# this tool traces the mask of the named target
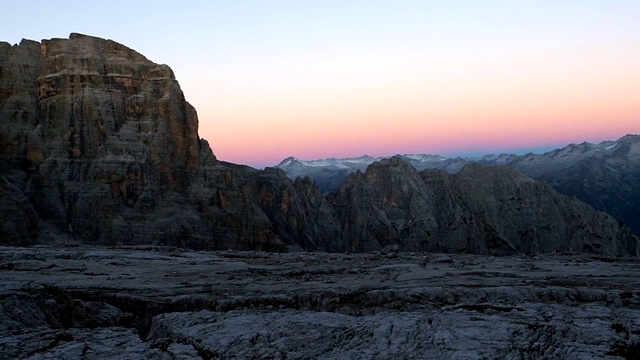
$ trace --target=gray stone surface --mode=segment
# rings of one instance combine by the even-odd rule
[[[0,247],[0,358],[67,359],[100,358],[125,359],[143,358],[188,359],[240,358],[335,359],[441,358],[462,359],[631,359],[640,357],[640,262],[635,258],[578,255],[495,257],[488,256],[403,253],[391,248],[367,254],[223,252],[194,252],[173,248],[148,246],[107,248],[82,246],[62,248],[42,247],[20,248]]]

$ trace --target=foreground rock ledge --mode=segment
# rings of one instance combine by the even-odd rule
[[[224,252],[192,252],[170,247],[140,247],[0,248],[0,358],[45,358],[179,359],[252,358],[322,359],[449,358],[455,359],[498,358],[603,359],[638,358],[640,349],[640,268],[639,259],[565,255],[524,257],[500,257],[382,252],[363,254]]]

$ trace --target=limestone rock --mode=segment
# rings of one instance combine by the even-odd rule
[[[281,242],[271,230],[272,226],[243,185],[247,174],[231,171],[216,160],[206,141],[199,139],[196,111],[186,100],[170,68],[150,61],[135,51],[113,41],[72,33],[69,39],[44,40],[40,43],[26,40],[15,46],[0,45],[0,167],[5,178],[25,194],[49,231],[43,233],[45,242],[55,241],[109,244],[164,244],[200,248],[263,248],[262,244],[277,244]]]
[[[590,206],[576,199],[558,193],[545,183],[531,179],[506,166],[486,167],[471,163],[453,176],[453,180],[470,210],[491,228],[497,238],[503,240],[520,253],[534,254],[554,252],[589,252],[620,255],[627,254],[637,254],[638,239],[629,228],[620,224],[610,215],[597,211]]]
[[[298,179],[294,182],[290,181],[282,170],[274,168],[268,168],[258,174],[256,181],[256,195],[258,203],[274,225],[276,231],[287,244],[299,247],[306,250],[323,250],[334,251],[341,247],[336,242],[339,237],[340,229],[332,207],[318,189],[308,178]]]
[[[14,185],[8,182],[5,178],[0,176],[0,244],[27,246],[36,243],[40,234],[40,227],[38,215],[22,192]]]
[[[573,144],[565,148],[536,157],[523,158],[513,164],[517,169],[530,176],[548,183],[559,192],[575,197],[601,211],[605,211],[640,235],[640,189],[637,185],[640,181],[640,135],[627,135],[617,140],[596,144],[583,143],[578,145]]]
[[[349,244],[349,251],[369,251],[396,244],[403,250],[487,253],[492,254],[568,252],[591,252],[607,254],[637,254],[638,240],[627,227],[621,225],[610,216],[597,211],[585,204],[557,193],[547,185],[529,178],[508,167],[486,167],[475,164],[468,165],[455,175],[436,170],[426,170],[420,173],[398,156],[370,165],[366,172],[353,174],[343,185],[336,197],[336,211],[343,222],[344,242]]]
[[[640,211],[640,191],[637,184],[640,180],[640,135],[628,134],[617,140],[594,144],[585,142],[578,144],[574,144],[542,154],[517,155],[513,154],[490,154],[479,157],[465,157],[447,158],[437,155],[415,154],[398,156],[409,163],[419,171],[430,169],[438,169],[453,174],[458,172],[467,164],[475,163],[487,166],[507,165],[516,169],[529,177],[547,182],[558,192],[575,197],[601,211],[606,212],[635,231],[636,235],[640,235],[640,219],[637,215]],[[276,166],[282,169],[292,178],[309,176],[311,180],[317,183],[324,194],[338,191],[342,182],[352,173],[358,170],[364,171],[367,165],[383,159],[364,156],[359,158],[328,159],[304,161],[291,157],[284,160]]]
[[[389,245],[398,245],[403,251],[434,251],[475,252],[484,253],[488,251],[485,243],[487,235],[483,225],[477,221],[464,202],[458,199],[457,192],[446,173],[434,173],[426,178],[400,157],[395,157],[369,165],[365,173],[355,173],[344,183],[336,197],[337,210],[344,222],[345,241],[352,239],[350,251],[365,251],[376,250]]]
[[[2,142],[5,158],[13,167],[7,176],[22,188],[45,220],[88,242],[102,242],[119,232],[130,234],[134,243],[139,236],[130,222],[117,220],[136,218],[128,209],[135,209],[137,214],[157,209],[156,202],[184,189],[189,180],[186,172],[197,164],[199,148],[195,110],[186,103],[170,69],[166,66],[154,64],[136,52],[112,41],[72,33],[70,39],[43,40],[42,44],[26,41],[9,49],[4,57],[2,91],[10,96],[0,99],[0,113],[2,117]],[[166,231],[150,227],[148,231],[162,234]],[[18,81],[9,77],[20,74]]]
[[[287,254],[237,251],[201,252],[158,246],[118,247],[80,247],[0,247],[0,358],[212,359],[216,358],[359,359],[419,358],[473,359],[478,358],[635,359],[640,353],[640,284],[638,259],[590,255],[490,256],[447,254],[426,255],[397,251],[392,259],[379,252],[361,254],[295,253]]]

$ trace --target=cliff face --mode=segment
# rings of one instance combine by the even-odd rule
[[[398,245],[402,250],[419,251],[466,251],[475,252],[481,249],[468,247],[478,245],[467,243],[467,236],[462,235],[463,243],[452,241],[449,235],[455,226],[450,220],[465,222],[471,218],[466,209],[457,207],[457,204],[447,202],[449,195],[442,192],[447,190],[448,182],[427,184],[416,170],[398,157],[371,164],[365,172],[352,174],[339,190],[335,200],[338,216],[342,221],[344,232],[343,239],[348,251],[366,251],[377,250],[388,245]],[[459,230],[476,234],[475,224],[468,222]],[[449,212],[452,216],[444,216]]]
[[[26,40],[17,46],[0,45],[0,140],[2,175],[23,192],[43,220],[41,237],[64,237],[94,243],[161,243],[203,248],[232,245],[241,248],[259,248],[276,240],[269,223],[248,199],[248,191],[242,191],[242,180],[226,167],[217,162],[206,142],[198,138],[196,110],[187,102],[170,68],[150,61],[140,54],[116,42],[72,33],[69,39],[45,40],[41,43]],[[212,204],[217,211],[209,211]]]
[[[462,199],[472,212],[478,216],[482,222],[489,225],[495,235],[506,242],[520,253],[548,253],[557,251],[574,253],[587,252],[610,254],[636,254],[637,238],[629,228],[621,224],[608,214],[596,210],[575,198],[558,193],[545,183],[531,179],[506,166],[486,167],[471,163],[451,178],[462,195]]]
[[[587,252],[622,255],[635,254],[638,241],[629,228],[621,225],[613,218],[575,199],[559,194],[547,185],[529,178],[508,167],[486,167],[475,164],[468,165],[455,175],[436,170],[425,170],[420,173],[398,156],[370,165],[366,172],[351,175],[336,196],[338,217],[343,221],[343,243],[348,245],[347,251],[377,250],[389,245],[397,245],[401,250],[422,251],[466,252],[501,255],[518,253]]]
[[[637,185],[640,181],[640,135],[626,135],[616,141],[604,141],[597,144],[588,143],[574,144],[542,154],[517,155],[513,154],[485,155],[479,158],[446,158],[436,155],[416,154],[399,156],[419,171],[427,169],[437,169],[456,174],[467,164],[475,163],[487,166],[507,165],[532,178],[546,182],[559,192],[569,196],[573,196],[599,210],[609,214],[635,231],[636,235],[640,235],[640,189]],[[317,183],[323,193],[336,192],[348,175],[359,170],[364,171],[369,164],[382,159],[366,157],[359,158],[331,159],[304,161],[291,157],[284,160],[278,165],[291,178],[308,176],[313,182]]]
[[[413,251],[445,251],[500,254],[560,251],[635,254],[636,238],[623,226],[583,204],[561,196],[545,186],[512,171],[472,167],[454,176],[428,170],[420,173],[399,157],[373,164],[363,173],[352,174],[337,193],[326,198],[308,178],[290,181],[280,169],[259,170],[218,161],[205,140],[199,139],[197,113],[187,102],[171,70],[116,42],[73,33],[69,39],[44,40],[40,43],[26,40],[15,46],[0,42],[0,244],[27,245],[39,243],[76,242],[103,244],[160,244],[197,249],[227,249],[283,251],[290,249],[338,251],[371,251],[390,245]]]
[[[21,246],[28,246],[33,244],[38,240],[39,234],[39,220],[38,215],[29,201],[19,189],[4,178],[0,176],[0,244],[4,245]]]
[[[526,156],[513,163],[514,167],[527,175],[547,182],[556,190],[567,195],[576,197],[597,209],[608,213],[634,230],[636,234],[640,234],[640,186],[640,135],[628,135],[614,141],[596,145],[585,143],[570,146],[547,154],[535,156]],[[545,164],[558,164],[554,166],[545,166]]]

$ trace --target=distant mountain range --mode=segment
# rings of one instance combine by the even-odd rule
[[[463,157],[447,158],[439,155],[417,154],[396,155],[411,165],[417,170],[438,169],[453,174],[457,173],[466,165],[472,163],[488,166],[507,165],[532,178],[545,181],[557,191],[570,196],[574,196],[599,210],[607,212],[619,221],[629,225],[636,233],[640,235],[640,135],[627,135],[615,141],[606,141],[596,144],[586,142],[574,144],[542,154],[532,154],[518,155],[512,154],[486,155],[479,157]],[[291,179],[308,177],[317,184],[323,193],[327,194],[338,191],[343,181],[352,173],[365,170],[370,164],[385,159],[365,156],[357,158],[328,159],[305,161],[290,156],[276,166],[283,170]]]

